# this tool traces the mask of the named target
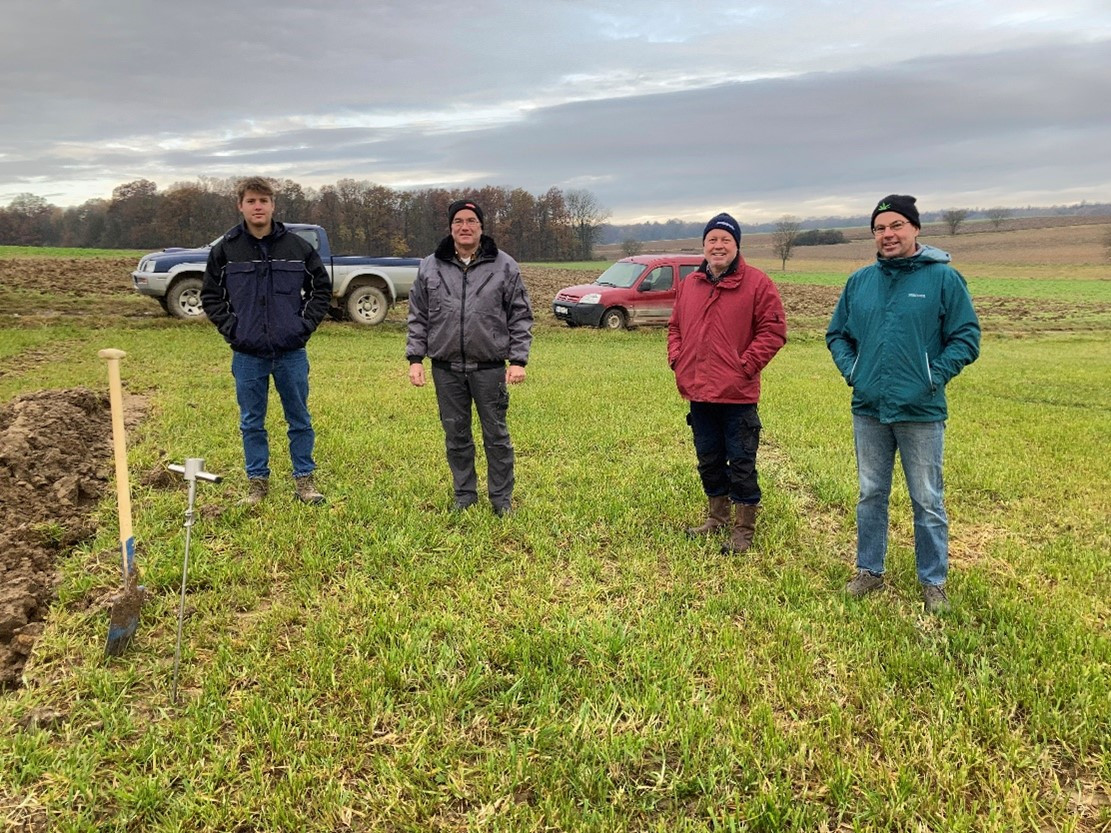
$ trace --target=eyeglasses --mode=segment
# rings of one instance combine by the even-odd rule
[[[886,226],[880,225],[875,226],[873,230],[873,235],[882,235],[888,230],[897,233],[910,224],[909,222],[903,221],[895,221]]]
[[[458,218],[451,221],[452,227],[471,226],[476,226],[480,225],[480,221],[476,218]]]

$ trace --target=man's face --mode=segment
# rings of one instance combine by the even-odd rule
[[[238,204],[238,208],[249,230],[257,236],[264,236],[270,231],[274,210],[274,202],[272,196],[253,191],[247,190]]]
[[[873,223],[873,232],[879,256],[886,259],[908,257],[914,254],[917,249],[917,239],[920,231],[903,216],[895,212],[883,212],[876,216]]]
[[[450,225],[451,235],[457,249],[466,252],[474,251],[478,246],[481,234],[481,225],[475,212],[470,209],[462,209],[455,214]]]
[[[738,246],[732,235],[721,229],[712,229],[709,234],[705,237],[703,245],[703,254],[712,272],[719,274],[731,263],[738,253]]]

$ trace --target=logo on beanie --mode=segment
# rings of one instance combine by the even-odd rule
[[[891,207],[891,203],[882,202],[877,206],[876,211],[880,212],[889,210]]]

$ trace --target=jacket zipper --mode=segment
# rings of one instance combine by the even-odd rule
[[[465,312],[467,293],[467,278],[469,269],[469,265],[464,265],[462,272],[462,290],[460,304],[460,350],[461,362],[465,365],[466,361],[465,344]]]

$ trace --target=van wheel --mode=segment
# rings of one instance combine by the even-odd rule
[[[367,285],[362,285],[351,290],[346,299],[346,310],[349,318],[356,323],[364,325],[376,325],[381,323],[386,317],[389,307],[389,302],[384,292],[375,286]]]
[[[626,318],[624,312],[617,308],[612,308],[605,311],[601,319],[600,327],[607,330],[621,330],[626,328]]]

